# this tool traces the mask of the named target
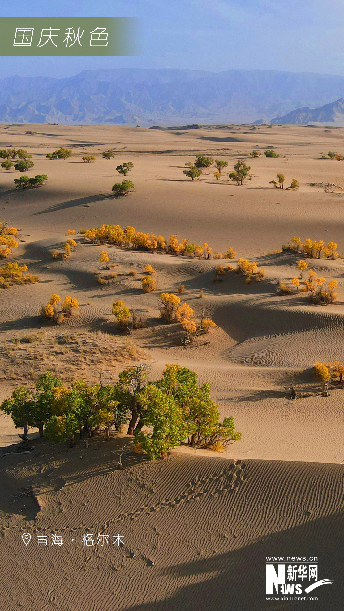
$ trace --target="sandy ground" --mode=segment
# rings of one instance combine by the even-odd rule
[[[322,576],[336,580],[313,606],[320,609],[339,609],[342,598],[339,572],[343,500],[343,391],[335,388],[324,398],[311,370],[314,361],[344,360],[344,259],[311,261],[318,275],[338,280],[338,301],[329,307],[310,306],[302,295],[277,295],[277,283],[298,276],[295,256],[278,251],[294,235],[337,242],[339,253],[344,253],[343,224],[344,191],[327,192],[309,183],[332,183],[344,189],[344,163],[320,158],[330,150],[342,152],[343,128],[332,129],[285,126],[239,126],[173,131],[107,126],[0,126],[0,147],[27,148],[36,166],[26,174],[48,174],[48,182],[42,189],[23,192],[12,190],[17,171],[1,172],[0,198],[1,220],[20,228],[20,245],[13,256],[41,278],[39,284],[9,288],[0,292],[0,399],[6,398],[17,383],[32,385],[42,371],[53,368],[67,383],[76,377],[97,381],[101,375],[113,380],[126,364],[147,362],[151,379],[158,377],[166,363],[178,363],[196,370],[201,381],[209,381],[223,417],[231,414],[243,436],[224,455],[181,449],[173,452],[167,461],[141,462],[130,450],[130,441],[117,439],[69,449],[33,441],[30,454],[15,454],[7,447],[20,439],[8,416],[0,415],[4,494],[0,508],[5,592],[2,609],[93,610],[167,611],[174,609],[294,609],[294,602],[264,601],[265,555],[318,555]],[[79,233],[77,250],[65,261],[53,261],[49,251],[64,244],[67,229],[87,229],[105,223],[118,224],[208,244],[222,253],[231,245],[240,256],[252,258],[266,269],[266,281],[248,285],[234,273],[214,283],[216,260],[200,260],[105,247],[118,277],[106,287],[96,283],[101,247],[86,244]],[[180,284],[185,284],[184,300],[219,326],[192,347],[181,347],[179,325],[163,325],[159,315],[159,291],[175,292]],[[78,297],[80,314],[59,328],[43,324],[38,311],[53,293]],[[126,338],[116,332],[110,306],[118,298],[147,318],[147,325]],[[204,172],[198,182],[187,180],[182,171],[198,152],[230,162],[220,181],[215,181],[213,168]],[[273,147],[281,157],[250,159],[252,177],[241,188],[227,181],[238,155]],[[83,531],[117,533],[122,527],[125,545],[117,550],[85,548],[81,542]],[[136,190],[122,200],[107,197],[118,178],[115,167],[126,160],[135,163],[130,176]],[[36,541],[25,547],[19,537],[23,533],[64,533],[67,545],[37,549]],[[143,269],[149,262],[157,271],[158,291],[145,296],[140,288]],[[273,189],[269,183],[279,171],[286,175],[286,184],[297,177],[301,188],[294,192]],[[74,150],[70,160],[48,161],[44,155],[64,144]],[[129,443],[123,470],[115,468],[120,444]],[[307,397],[290,402],[287,390],[293,384]],[[108,148],[116,149],[115,160],[103,160],[98,154]],[[80,158],[86,154],[97,155],[96,163],[84,164]]]

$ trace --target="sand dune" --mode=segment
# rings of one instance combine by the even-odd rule
[[[318,609],[340,609],[340,557],[342,546],[343,477],[343,391],[333,383],[329,397],[324,397],[311,369],[315,361],[344,360],[344,258],[312,260],[309,264],[319,276],[338,281],[338,300],[327,307],[311,305],[302,293],[280,296],[276,285],[298,275],[297,256],[279,251],[293,235],[338,242],[339,254],[343,253],[343,190],[328,193],[311,183],[333,183],[344,188],[343,163],[319,158],[330,150],[341,152],[343,129],[278,126],[234,126],[224,129],[213,127],[179,132],[105,126],[0,126],[0,145],[27,148],[36,166],[27,174],[46,173],[49,179],[42,189],[21,192],[13,189],[14,171],[1,172],[1,220],[20,228],[20,244],[14,257],[41,278],[39,284],[13,287],[0,292],[0,399],[7,397],[16,384],[32,385],[42,372],[52,368],[67,383],[78,377],[97,382],[101,374],[113,380],[127,364],[146,362],[151,380],[157,378],[167,363],[178,363],[197,371],[200,381],[210,383],[222,417],[232,415],[243,437],[223,454],[176,449],[166,461],[147,462],[131,451],[131,439],[119,436],[108,442],[96,439],[71,449],[30,440],[31,452],[17,455],[9,445],[20,440],[8,416],[0,415],[1,481],[4,492],[0,506],[5,593],[0,606],[7,610],[90,610],[166,611],[177,609],[282,609],[283,603],[264,601],[265,555],[318,555],[321,575],[335,580],[330,592],[319,591]],[[87,229],[105,223],[131,225],[140,230],[207,243],[222,253],[231,245],[240,257],[250,257],[267,271],[263,282],[248,284],[233,271],[214,283],[216,266],[223,262],[105,247],[118,277],[107,286],[98,284],[100,246],[87,244],[79,233],[76,251],[66,260],[52,260],[50,251],[63,245],[67,229]],[[164,325],[159,314],[159,292],[175,292],[181,283],[186,288],[182,296],[198,314],[212,317],[218,327],[191,346],[182,347],[179,324]],[[46,325],[38,314],[53,292],[78,297],[80,314],[59,327]],[[117,332],[110,309],[118,298],[147,319],[147,325],[127,338]],[[185,163],[201,152],[230,162],[220,181],[215,180],[213,168],[204,172],[199,181],[190,182],[183,174]],[[250,159],[252,179],[239,188],[225,178],[239,156],[273,147],[281,157]],[[122,532],[125,537],[124,548],[83,549],[82,532]],[[135,191],[122,200],[110,197],[111,187],[119,179],[114,167],[124,161],[132,161]],[[63,534],[68,542],[63,548],[24,546],[20,538],[21,532]],[[156,269],[158,291],[143,295],[140,279],[147,263]],[[286,175],[286,185],[295,177],[301,182],[299,191],[274,190],[269,183],[279,171]],[[48,161],[44,155],[62,145],[71,146],[74,155],[68,160]],[[291,383],[305,396],[293,402],[288,398]],[[99,154],[107,148],[115,148],[115,160],[105,161]],[[116,467],[122,444],[127,444],[123,470]],[[94,164],[81,163],[84,153],[98,156]]]

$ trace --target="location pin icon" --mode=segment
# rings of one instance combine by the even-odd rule
[[[31,534],[27,533],[23,533],[22,535],[22,539],[25,545],[27,546],[30,542],[32,537],[31,538]]]

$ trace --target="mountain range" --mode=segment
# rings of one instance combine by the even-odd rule
[[[150,69],[112,69],[108,70],[86,70],[74,76],[60,79],[51,77],[10,77],[0,80],[0,123],[50,123],[54,122],[66,124],[123,124],[149,126],[158,124],[163,126],[190,123],[248,123],[260,120],[264,122],[290,122],[286,119],[297,109],[306,116],[314,111],[309,108],[331,103],[344,95],[344,77],[306,73],[294,73],[264,70],[230,70],[216,73],[196,70]]]
[[[336,126],[344,126],[344,99],[343,97],[333,102],[322,106],[318,108],[312,108],[306,107],[297,109],[281,117],[277,117],[270,122],[273,124],[310,124],[321,123],[323,124],[332,123]]]

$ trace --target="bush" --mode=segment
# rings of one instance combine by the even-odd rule
[[[31,284],[39,282],[39,277],[28,272],[28,267],[25,265],[20,265],[16,262],[6,262],[5,265],[0,267],[0,288],[7,288],[12,285]]]
[[[245,179],[247,178],[249,171],[252,168],[249,166],[247,166],[243,160],[238,160],[236,164],[234,166],[234,171],[230,173],[229,174],[229,179],[237,183],[237,185],[242,185]]]
[[[121,197],[125,196],[131,191],[134,189],[134,183],[129,180],[124,180],[120,183],[115,183],[112,188],[113,194],[114,192],[115,197]]]
[[[263,267],[259,269],[256,262],[250,262],[247,260],[239,258],[238,261],[237,272],[241,272],[246,278],[246,282],[249,283],[253,280],[257,281],[261,281],[265,276],[265,271]]]
[[[145,266],[144,272],[149,275],[155,274],[156,272],[156,270],[149,264]]]
[[[276,158],[280,156],[281,155],[276,154],[276,153],[273,149],[269,149],[264,151],[264,155],[269,158]]]
[[[206,168],[210,167],[213,163],[214,162],[212,158],[210,157],[205,156],[201,155],[197,155],[196,158],[194,165],[197,168]]]
[[[323,240],[314,240],[307,238],[303,244],[298,236],[294,236],[287,244],[282,246],[282,250],[287,251],[295,252],[304,254],[311,258],[316,258],[320,259],[322,257],[330,259],[335,259],[339,256],[337,250],[337,243],[331,241],[326,244]]]
[[[161,317],[169,323],[174,322],[178,319],[176,313],[181,300],[181,298],[176,295],[172,293],[161,293],[160,297],[161,301]]]
[[[8,159],[6,160],[5,161],[1,163],[1,168],[2,166],[5,170],[9,171],[11,167],[13,167],[14,164]]]
[[[112,158],[116,157],[115,156],[114,152],[111,150],[107,150],[102,153],[103,158],[109,160]]]
[[[134,164],[131,162],[126,162],[122,164],[117,166],[116,169],[117,172],[126,176],[129,171],[134,167]]]
[[[83,162],[88,163],[92,162],[96,160],[96,157],[91,155],[87,155],[89,156],[83,156],[82,158]]]
[[[127,329],[129,325],[130,314],[130,310],[126,306],[124,302],[120,300],[113,303],[112,309],[112,313],[115,317],[117,321],[118,328],[122,330]]]
[[[60,147],[58,150],[51,152],[53,153],[48,153],[45,158],[52,159],[66,159],[72,156],[72,150],[64,147]]]
[[[30,169],[34,166],[34,163],[32,161],[23,159],[14,164],[15,171],[16,170],[20,172],[24,172]]]
[[[143,290],[145,293],[149,293],[156,290],[156,280],[154,279],[149,275],[141,279],[141,281]]]
[[[260,153],[258,151],[254,150],[250,153],[250,155],[252,158],[256,158],[260,156]]]
[[[195,166],[191,166],[188,170],[183,170],[183,173],[188,177],[192,179],[193,182],[195,178],[199,178],[201,176],[202,172],[202,170],[201,170]]]
[[[77,299],[67,295],[61,305],[61,297],[56,294],[52,294],[50,300],[46,305],[42,307],[41,312],[41,316],[45,319],[49,320],[57,324],[63,323],[66,318],[69,318],[76,313],[79,308],[79,304]]]
[[[14,179],[14,182],[16,186],[16,188],[20,189],[35,188],[42,186],[47,179],[48,179],[47,175],[37,175],[33,178],[29,178],[28,176],[23,176],[18,179]]]

